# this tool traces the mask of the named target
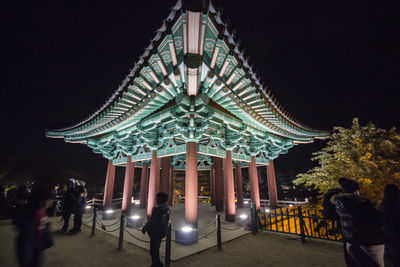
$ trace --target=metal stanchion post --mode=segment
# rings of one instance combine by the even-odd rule
[[[169,223],[166,237],[165,254],[165,266],[170,266],[171,256],[171,224]]]
[[[217,223],[217,245],[219,250],[223,249],[222,248],[221,232],[221,228],[220,215],[216,215]]]
[[[257,231],[257,220],[256,216],[255,203],[253,202],[251,202],[251,226],[252,234],[255,235]]]
[[[121,250],[123,246],[124,235],[125,221],[125,215],[123,213],[121,214],[120,225],[119,242],[118,249]]]
[[[93,213],[93,220],[92,224],[91,235],[90,235],[91,237],[95,235],[96,224],[97,216],[97,208],[98,207],[94,206]]]
[[[301,241],[303,243],[307,242],[306,241],[304,231],[304,222],[302,212],[301,206],[298,206],[298,210],[300,225]]]

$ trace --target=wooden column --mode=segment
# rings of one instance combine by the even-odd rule
[[[249,173],[250,191],[251,199],[255,204],[257,210],[261,209],[260,208],[260,203],[259,186],[257,172],[256,161],[254,156],[251,157],[251,161],[249,164]]]
[[[159,191],[160,193],[160,171],[161,159],[157,157],[157,153],[156,156],[156,170],[157,168],[156,175],[156,195]]]
[[[164,192],[168,194],[169,194],[170,170],[170,157],[165,157],[161,159],[161,180],[160,185],[161,183],[160,191]]]
[[[155,204],[155,199],[157,191],[158,192],[157,188],[157,184],[159,186],[157,183],[157,178],[159,178],[159,171],[160,173],[159,166],[159,160],[157,157],[157,153],[154,149],[154,151],[152,151],[152,156],[150,169],[150,173],[148,191],[147,211],[147,215],[150,216],[153,208]]]
[[[191,142],[186,144],[186,163],[185,186],[185,214],[186,224],[190,225],[195,228],[197,228],[198,212],[198,179],[197,156],[197,143]]]
[[[140,193],[140,208],[146,208],[147,202],[148,184],[148,163],[144,163],[142,170],[141,178]]]
[[[112,205],[113,191],[115,176],[115,165],[112,164],[112,160],[109,160],[108,162],[107,173],[106,178],[104,191],[103,206],[103,210],[105,210],[110,209]]]
[[[210,171],[210,196],[211,202],[210,200],[211,205],[215,205],[215,170],[214,166],[211,166]]]
[[[214,158],[215,176],[215,199],[216,211],[219,212],[224,210],[223,207],[223,190],[224,192],[223,185],[223,179],[222,162],[222,158],[218,158],[216,157]]]
[[[174,170],[173,166],[170,165],[169,168],[169,188],[168,192],[169,196],[169,205],[173,205],[174,189]]]
[[[277,208],[278,206],[278,198],[277,193],[276,178],[275,173],[273,160],[269,160],[269,165],[267,165],[267,172],[268,190],[269,194],[270,206],[272,208]]]
[[[239,208],[243,208],[243,188],[242,175],[242,171],[239,163],[236,163],[235,167],[236,181],[236,188],[237,206]]]
[[[226,157],[224,161],[224,171],[225,173],[224,178],[225,178],[224,182],[225,190],[225,220],[229,222],[234,222],[235,220],[235,198],[234,183],[234,179],[232,161],[231,151],[226,151]]]
[[[135,163],[131,162],[131,158],[129,155],[128,157],[125,171],[124,186],[123,191],[122,208],[122,212],[126,215],[130,215],[131,205],[132,201],[131,201],[134,182],[134,169]]]

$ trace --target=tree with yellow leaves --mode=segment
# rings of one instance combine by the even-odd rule
[[[353,123],[351,128],[336,127],[325,148],[313,154],[312,160],[318,162],[318,166],[311,169],[306,173],[298,174],[294,184],[303,184],[307,186],[313,186],[323,193],[334,187],[338,186],[337,180],[341,177],[345,177],[353,179],[359,183],[361,193],[365,195],[369,199],[377,201],[383,198],[384,187],[388,184],[395,184],[400,187],[400,134],[396,132],[395,128],[388,130],[378,128],[371,122],[365,126],[361,126],[357,118],[353,118]]]

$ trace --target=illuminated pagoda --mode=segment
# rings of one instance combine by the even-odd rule
[[[249,168],[250,194],[256,208],[260,208],[259,186],[256,166],[267,166],[270,206],[277,207],[277,196],[273,160],[297,144],[311,143],[316,139],[325,139],[329,133],[312,129],[295,120],[264,87],[234,40],[220,14],[209,1],[188,1],[184,3],[178,0],[147,48],[117,90],[100,109],[83,121],[70,127],[46,131],[46,136],[52,138],[63,138],[66,142],[85,144],[108,160],[103,206],[105,210],[111,207],[116,165],[126,167],[123,195],[122,212],[130,214],[134,174],[135,168],[142,168],[140,200],[142,209],[147,207],[148,216],[155,204],[155,194],[159,191],[168,192],[171,198],[173,170],[185,170],[185,222],[196,229],[198,218],[198,170],[209,170],[212,202],[216,207],[216,211],[225,211],[225,221],[235,221],[236,207],[243,207],[243,200],[241,168]]]

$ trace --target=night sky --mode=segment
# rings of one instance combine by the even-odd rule
[[[77,3],[57,1],[35,1],[34,5],[15,1],[4,1],[0,4],[1,50],[1,119],[0,158],[16,158],[39,170],[59,168],[74,169],[104,182],[107,161],[83,145],[65,143],[59,139],[49,139],[44,136],[45,129],[78,122],[97,110],[117,88],[154,36],[156,30],[167,16],[174,1],[154,0],[150,1],[81,1]],[[282,105],[298,120],[316,129],[331,130],[333,126],[349,127],[353,117],[359,117],[362,123],[372,121],[382,128],[399,127],[398,110],[400,79],[399,61],[400,57],[399,17],[395,7],[383,1],[249,1],[215,0],[215,7],[223,7],[223,18],[230,21],[230,31],[235,30],[236,36],[250,61]],[[311,153],[323,147],[323,140],[313,144],[296,146],[276,161],[276,172],[296,172],[305,171],[312,166]]]

